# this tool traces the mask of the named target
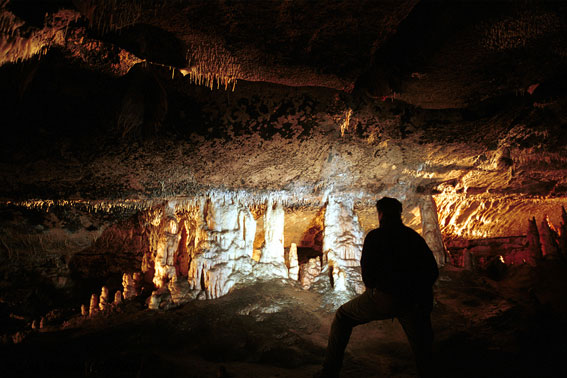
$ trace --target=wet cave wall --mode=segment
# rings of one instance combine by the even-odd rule
[[[0,4],[0,64],[2,131],[0,146],[0,257],[2,335],[4,344],[19,343],[34,329],[66,326],[133,301],[140,309],[167,310],[200,300],[215,300],[267,280],[321,296],[328,309],[363,291],[359,262],[364,235],[379,225],[374,202],[384,196],[395,197],[404,203],[403,222],[423,235],[442,269],[440,291],[458,274],[492,282],[524,282],[522,274],[549,269],[559,277],[567,258],[567,174],[566,7],[560,2],[448,2],[440,1],[360,2],[160,1],[61,1],[25,2],[13,0]],[[533,289],[537,303],[557,300],[556,296]]]

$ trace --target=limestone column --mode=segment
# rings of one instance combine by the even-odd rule
[[[299,268],[298,262],[297,247],[296,243],[291,243],[291,244],[288,256],[288,264],[289,278],[294,280],[298,280]]]
[[[531,217],[533,218],[528,220],[528,228],[527,237],[528,247],[530,254],[534,261],[534,262],[542,259],[542,251],[539,233],[535,217]]]
[[[549,225],[549,220],[547,216],[542,220],[540,227],[540,239],[543,256],[547,258],[555,258],[559,257],[559,248],[556,239],[556,233]]]
[[[433,197],[429,195],[424,198],[420,203],[420,208],[422,232],[423,237],[432,251],[438,265],[441,266],[445,265],[446,259],[446,252],[438,221],[437,208],[435,203]]]
[[[264,218],[265,242],[259,262],[262,264],[271,264],[273,267],[271,274],[287,278],[288,276],[287,266],[285,265],[284,250],[284,210],[282,205],[278,202],[275,203],[270,200],[267,205],[267,209]]]
[[[354,202],[352,198],[339,198],[330,197],[325,209],[323,243],[323,260],[326,264],[332,276],[333,287],[337,291],[351,291],[361,293],[365,291],[360,272],[360,260],[362,251],[363,239],[363,233],[359,223],[358,218],[354,210]]]

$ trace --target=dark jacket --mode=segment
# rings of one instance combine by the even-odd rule
[[[375,288],[386,293],[391,294],[396,301],[407,304],[415,303],[430,306],[433,300],[432,287],[438,276],[438,268],[434,256],[424,240],[418,233],[406,226],[400,221],[383,224],[378,228],[369,232],[365,239],[361,259],[362,277],[366,288]]]

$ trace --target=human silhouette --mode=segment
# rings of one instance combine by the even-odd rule
[[[343,362],[344,352],[349,340],[353,327],[372,321],[397,318],[403,327],[414,354],[419,377],[432,377],[432,363],[431,359],[433,335],[430,316],[433,305],[433,292],[432,287],[438,276],[438,267],[431,251],[422,237],[416,232],[403,224],[401,219],[402,205],[396,198],[383,197],[376,204],[380,224],[379,228],[370,231],[364,241],[361,259],[362,278],[367,290],[364,293],[344,304],[337,310],[331,328],[323,368],[314,377],[338,377]]]

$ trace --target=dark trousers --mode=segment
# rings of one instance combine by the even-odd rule
[[[432,377],[431,360],[433,335],[430,318],[430,309],[423,306],[414,305],[410,306],[403,306],[395,303],[390,295],[381,292],[375,289],[367,289],[363,294],[344,304],[337,311],[331,327],[324,365],[324,370],[332,374],[338,374],[342,366],[344,352],[349,340],[353,327],[375,320],[380,320],[397,318],[403,327],[414,354],[418,371],[420,377]]]

